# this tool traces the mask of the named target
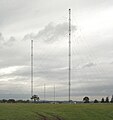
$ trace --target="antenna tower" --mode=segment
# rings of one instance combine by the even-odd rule
[[[54,84],[54,103],[55,105],[56,97],[55,99],[56,95],[55,91],[56,93],[55,86]]]
[[[71,99],[70,100],[71,92],[71,9],[69,9],[69,103]]]
[[[33,95],[33,40],[31,40],[31,99]]]
[[[44,84],[44,101],[46,101],[46,84]]]

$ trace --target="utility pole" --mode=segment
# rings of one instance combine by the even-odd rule
[[[33,95],[33,40],[31,40],[31,99]]]
[[[71,92],[71,9],[69,9],[69,103],[71,99],[70,100]]]

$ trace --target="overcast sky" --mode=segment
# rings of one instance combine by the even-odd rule
[[[72,45],[72,66],[71,93],[71,99],[76,100],[82,100],[83,96],[89,96],[92,101],[95,97],[100,100],[102,97],[109,96],[113,95],[113,0],[31,0],[0,0],[0,99],[6,98],[25,99],[30,99],[30,51],[31,39],[35,40],[34,41],[34,94],[38,94],[41,100],[45,99],[44,98],[44,83],[46,87],[46,99],[53,100],[54,88],[55,84],[56,100],[68,100],[68,19],[69,15],[68,10],[70,7],[71,11],[72,33],[71,37]]]

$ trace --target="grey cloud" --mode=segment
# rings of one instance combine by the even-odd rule
[[[0,35],[0,44],[3,44],[4,40],[4,38],[1,32]]]
[[[4,45],[9,46],[13,45],[13,43],[17,40],[12,36],[11,36],[8,41],[5,42]]]
[[[95,66],[97,64],[92,63],[88,63],[86,64],[81,68],[85,68]]]
[[[0,45],[6,46],[10,46],[13,45],[13,44],[16,40],[12,35],[9,39],[5,39],[5,38],[2,34],[1,32],[0,34]]]
[[[52,42],[57,41],[62,39],[62,37],[66,37],[68,34],[68,23],[63,23],[55,25],[54,23],[50,23],[46,26],[45,27],[45,28],[41,30],[36,34],[30,33],[32,34],[28,34],[24,36],[24,40],[28,40],[33,39],[42,41],[47,42]],[[73,33],[76,29],[76,26],[72,25],[72,31]]]
[[[15,95],[14,93],[12,94],[11,95],[12,92],[11,91],[9,95],[7,92],[9,91],[2,91],[0,95],[0,98],[3,99],[11,99],[11,98],[19,100],[20,99],[24,99],[22,100],[26,99],[30,99],[30,94],[21,94],[23,91],[19,94],[16,93]],[[20,90],[19,89],[19,91],[20,91]]]
[[[10,1],[6,0],[4,1],[0,1],[0,19],[1,17],[0,22],[0,26],[4,28],[5,26],[9,26],[9,24],[12,25],[16,22],[14,21],[20,21],[26,19],[27,16],[28,18],[28,14],[30,14],[32,10],[31,8],[29,12],[28,11],[28,10],[31,6],[30,2],[27,0],[21,0],[17,1],[11,0]]]
[[[13,77],[17,77],[17,79],[16,80],[18,81],[19,80],[22,79],[23,82],[23,79],[26,80],[26,77],[28,79],[28,77],[30,76],[30,66],[17,66],[21,68],[18,69],[11,73],[5,74],[0,76],[1,80],[2,78],[9,78],[12,77],[13,78]],[[23,79],[22,78],[23,78]]]
[[[96,66],[96,64],[92,62],[88,62],[90,63],[84,63],[86,64],[81,63],[81,64],[75,67],[72,68],[75,70],[79,70],[84,68],[88,68]]]
[[[113,84],[109,85],[101,85],[95,84],[97,85],[93,86],[81,87],[83,88],[78,90],[75,88],[76,89],[72,89],[73,93],[74,94],[80,96],[78,95],[83,95],[96,96],[108,95],[112,95],[112,86]],[[76,91],[75,93],[73,92]]]
[[[84,0],[78,0],[76,1],[72,0],[73,4],[72,7],[73,5],[73,9],[76,5],[76,8],[80,9],[80,11],[83,10],[87,11],[88,9],[92,9],[93,10],[98,9],[96,10],[102,9],[102,10],[106,8],[112,7],[113,1],[111,0],[106,1],[108,0],[94,0],[96,1],[92,0],[88,0],[82,1]],[[89,12],[89,11],[88,10],[88,12]]]
[[[22,81],[28,80],[29,77],[30,76],[30,66],[24,66],[20,69],[12,73],[12,74],[10,74],[10,76],[17,76],[17,78],[16,81],[19,81],[20,79]],[[23,78],[23,79],[22,78]],[[21,79],[22,79],[22,80]]]

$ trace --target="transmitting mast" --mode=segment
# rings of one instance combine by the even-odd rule
[[[69,103],[71,99],[70,100],[71,92],[71,9],[69,9]]]
[[[31,99],[33,96],[33,40],[31,40]]]

